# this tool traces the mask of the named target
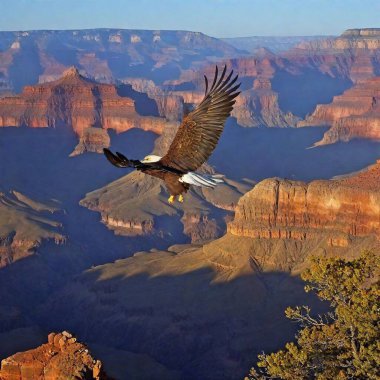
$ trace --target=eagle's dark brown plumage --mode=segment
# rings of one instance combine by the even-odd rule
[[[164,180],[171,195],[168,201],[173,201],[175,195],[180,195],[180,200],[184,199],[181,194],[189,189],[191,183],[200,186],[215,185],[218,181],[209,177],[203,177],[193,172],[206,162],[214,150],[223,130],[225,121],[232,111],[235,99],[239,94],[238,90],[241,83],[236,84],[239,75],[233,76],[233,70],[226,78],[226,65],[220,76],[216,65],[214,79],[209,90],[208,79],[204,75],[206,88],[204,98],[194,111],[185,116],[169,149],[165,156],[154,162],[134,160],[130,160],[120,153],[115,154],[105,148],[104,152],[108,160],[117,167],[132,167],[145,173]]]

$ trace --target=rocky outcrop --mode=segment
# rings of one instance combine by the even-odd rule
[[[98,152],[109,145],[109,138],[105,130],[114,128],[118,133],[124,132],[132,128],[137,128],[161,134],[165,125],[165,119],[156,117],[144,117],[136,113],[133,99],[118,96],[117,91],[114,85],[97,83],[81,75],[76,68],[73,67],[64,72],[63,77],[58,80],[34,86],[26,86],[21,96],[7,97],[0,99],[0,127],[14,126],[43,127],[50,127],[71,126],[80,139],[79,147],[75,149],[77,153],[83,151],[93,151]]]
[[[303,121],[299,122],[297,126],[329,126],[331,127],[324,135],[323,139],[315,145],[321,145],[334,143],[338,141],[348,141],[357,138],[364,138],[374,140],[380,140],[380,77],[376,77],[359,83],[339,96],[335,96],[331,104],[323,105],[318,105],[313,113]]]
[[[247,237],[259,239],[287,239],[303,241],[326,239],[330,246],[345,247],[349,245],[352,239],[371,236],[380,240],[380,162],[360,173],[345,179],[313,181],[309,183],[272,178],[260,182],[240,199],[236,209],[234,221],[228,225],[228,230],[233,236]]]
[[[185,195],[185,202],[171,205],[167,202],[168,195],[163,183],[159,180],[139,172],[134,172],[102,188],[87,194],[80,204],[94,211],[100,212],[102,222],[116,233],[128,236],[145,235],[153,235],[179,237],[182,231],[177,231],[176,224],[183,223],[183,232],[194,242],[209,240],[221,236],[225,230],[225,222],[223,218],[227,215],[231,215],[239,198],[249,187],[248,183],[239,183],[227,180],[224,184],[218,186],[213,190],[195,188]],[[165,221],[168,216],[172,220],[170,227]]]
[[[15,354],[1,361],[0,380],[34,380],[53,379],[57,380],[78,379],[111,380],[104,372],[102,362],[93,357],[86,346],[78,341],[71,333],[64,331],[61,333],[53,333],[49,334],[47,343],[28,351]]]
[[[62,227],[60,223],[52,219],[51,215],[60,211],[53,205],[48,205],[37,202],[17,192],[14,191],[8,194],[0,192],[0,268],[8,265],[16,261],[34,254],[43,241],[52,240],[57,244],[61,244],[65,242],[65,238],[60,231]]]

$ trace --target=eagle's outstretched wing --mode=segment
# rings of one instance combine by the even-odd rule
[[[197,169],[209,158],[216,146],[223,130],[225,121],[232,111],[235,99],[239,94],[238,90],[240,83],[234,86],[238,78],[238,74],[232,79],[233,71],[225,78],[226,70],[226,65],[219,78],[218,74],[218,67],[216,66],[214,79],[210,89],[208,92],[208,81],[205,75],[205,82],[206,86],[205,95],[202,101],[195,110],[188,114],[184,119],[178,130],[176,135],[166,155],[159,161],[163,166],[170,167],[186,172],[193,171]]]

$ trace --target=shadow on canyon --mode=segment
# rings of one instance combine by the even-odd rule
[[[299,128],[243,128],[238,126],[235,119],[231,118],[227,122],[225,130],[215,151],[209,162],[220,172],[233,179],[249,178],[258,181],[272,177],[279,177],[297,180],[310,181],[316,179],[326,179],[360,170],[376,161],[380,156],[380,143],[363,140],[354,140],[347,143],[339,143],[308,149],[317,141],[321,139],[326,129],[321,127]]]
[[[269,272],[242,276],[228,282],[211,283],[215,273],[205,265],[205,268],[178,275],[159,275],[136,274],[128,277],[112,274],[112,268],[100,268],[84,274],[61,292],[56,293],[39,311],[37,319],[46,332],[67,329],[76,332],[80,340],[87,341],[96,354],[102,357],[102,349],[98,345],[147,355],[171,370],[180,372],[180,379],[233,379],[242,378],[256,361],[257,355],[263,350],[271,352],[288,341],[293,339],[297,326],[286,319],[284,315],[285,308],[290,305],[307,304],[313,306],[313,311],[321,312],[325,308],[313,296],[304,292],[302,280],[284,273]],[[104,362],[106,370],[118,379],[126,379],[125,372],[118,372],[111,363]],[[72,312],[73,306],[78,312]]]
[[[352,82],[348,79],[339,76],[333,77],[311,68],[309,69],[304,68],[300,74],[290,74],[285,70],[278,69],[275,74],[271,82],[273,90],[277,92],[280,109],[286,112],[292,112],[293,114],[303,118],[309,113],[313,112],[317,104],[326,104],[331,102],[334,96],[339,95],[352,86]]]

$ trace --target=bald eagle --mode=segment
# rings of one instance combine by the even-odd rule
[[[200,104],[191,112],[185,116],[165,156],[148,155],[142,160],[135,160],[129,159],[119,152],[113,153],[109,149],[104,149],[104,154],[113,165],[120,168],[133,168],[147,174],[158,178],[164,181],[170,194],[168,201],[171,205],[178,195],[178,201],[183,203],[183,193],[187,192],[192,185],[212,188],[223,181],[220,176],[200,174],[195,172],[210,156],[214,150],[222,133],[226,119],[230,114],[233,108],[240,84],[236,84],[239,75],[233,76],[233,69],[226,78],[226,65],[219,77],[217,65],[212,85],[208,89],[208,80],[205,75],[205,95]]]

